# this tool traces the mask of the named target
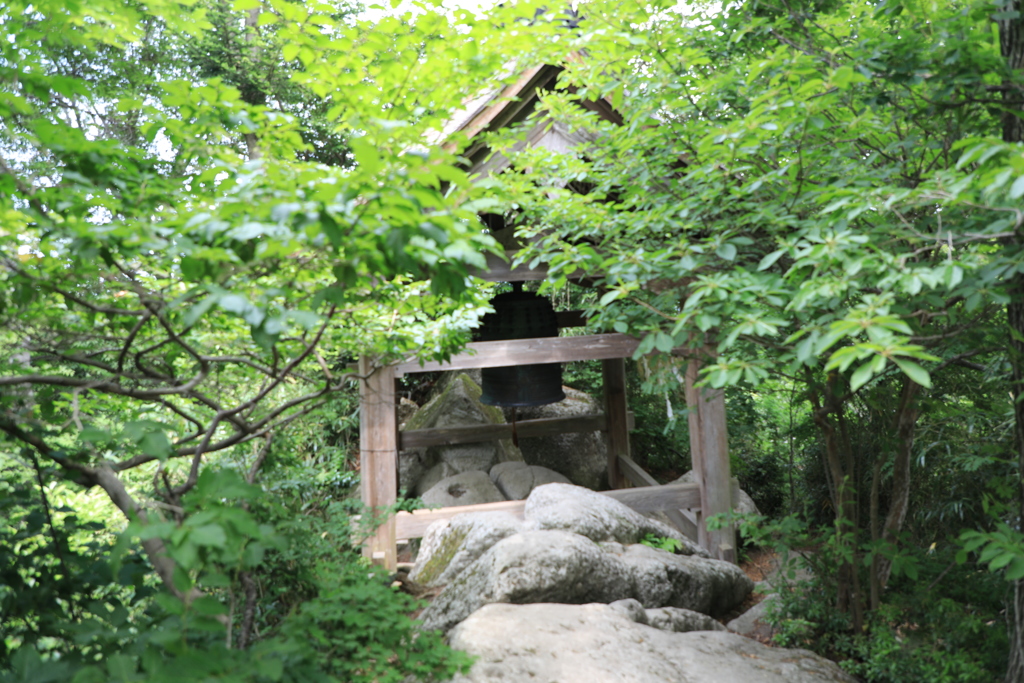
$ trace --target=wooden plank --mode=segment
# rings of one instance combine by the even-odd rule
[[[402,431],[399,436],[399,450],[442,445],[451,445],[498,440],[512,437],[512,424],[487,424],[462,427],[452,427]],[[582,432],[605,431],[607,424],[604,414],[589,415],[557,418],[548,418],[517,421],[516,426],[517,435],[522,438]]]
[[[619,501],[638,512],[644,513],[684,507],[688,508],[699,506],[700,494],[698,485],[686,483],[667,485],[606,491],[600,493]],[[520,500],[426,510],[420,510],[413,512],[399,512],[394,516],[397,536],[402,539],[419,538],[433,522],[449,519],[459,514],[471,512],[505,512],[522,518],[526,501]]]
[[[630,457],[629,436],[627,422],[627,406],[625,361],[621,358],[602,360],[604,407],[608,422],[608,454],[607,467],[609,486],[614,489],[623,488],[627,483],[619,470],[619,456]]]
[[[397,500],[397,457],[398,437],[396,419],[396,407],[395,378],[393,365],[374,369],[369,359],[363,357],[359,362],[360,375],[366,378],[360,381],[360,457],[362,502],[370,509],[377,510],[391,506]],[[393,571],[397,565],[397,553],[394,517],[391,517],[377,528],[364,547],[364,553],[367,557]]]
[[[437,521],[449,519],[459,514],[470,512],[478,513],[491,512],[502,512],[511,514],[519,519],[523,519],[525,500],[519,500],[443,508],[429,510],[418,510],[411,512],[398,512],[395,516],[397,538],[403,539],[421,538],[431,524]]]
[[[639,487],[659,486],[658,482],[647,472],[628,456],[619,456],[619,467],[625,477],[632,481],[633,485]],[[689,517],[680,509],[665,509],[664,513],[676,528],[690,539],[696,542],[699,536],[695,517],[692,513]]]
[[[707,530],[702,518],[730,511],[733,499],[729,466],[724,392],[707,387],[699,388],[695,385],[699,380],[700,361],[692,360],[688,365],[685,379],[687,404],[690,409],[689,419],[692,461],[697,481],[701,484],[702,497],[700,529],[701,537],[700,544],[708,550],[713,557],[735,562],[735,534],[732,525],[713,531]],[[713,353],[709,346],[706,351]]]
[[[585,360],[599,360],[631,357],[641,341],[627,334],[610,333],[570,337],[556,337],[469,343],[464,352],[456,355],[446,362],[429,361],[422,364],[414,359],[395,365],[396,376],[424,372],[459,370],[475,368],[503,367],[524,364],[558,363]]]
[[[732,508],[731,480],[726,423],[726,415],[724,390],[705,387],[702,390],[701,420],[705,447],[704,494],[702,498],[702,513],[706,516],[730,512]],[[713,557],[735,563],[736,559],[734,530],[732,524],[720,529],[708,532]]]
[[[511,84],[504,89],[495,100],[493,104],[461,126],[459,130],[463,131],[468,139],[486,128],[526,87],[544,68],[544,64],[527,69]]]
[[[688,363],[684,381],[686,402],[688,409],[688,420],[692,468],[697,482],[704,488],[704,471],[705,449],[703,437],[700,408],[700,393],[696,385],[699,380],[699,371],[701,366],[698,360],[692,360]],[[703,521],[703,517],[698,511],[695,515],[698,529],[698,544],[710,552],[706,526]]]

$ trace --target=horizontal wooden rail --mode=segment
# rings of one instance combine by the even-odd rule
[[[657,486],[658,482],[634,461],[627,456],[620,455],[618,459],[620,470],[634,486],[643,487]],[[699,537],[696,515],[692,512],[688,515],[681,509],[667,509],[663,511],[674,527],[696,543]]]
[[[698,485],[689,483],[605,491],[601,493],[619,501],[638,512],[644,513],[671,509],[700,507],[700,494]],[[526,501],[521,500],[442,508],[433,510],[419,510],[412,512],[400,512],[395,515],[396,531],[396,538],[401,539],[421,538],[431,524],[437,521],[450,519],[459,514],[471,512],[506,512],[522,519]]]
[[[684,509],[668,509],[663,511],[672,523],[677,528],[691,539],[697,542],[698,536],[698,515],[699,509]],[[620,455],[619,460],[620,469],[635,486],[657,486],[658,482],[629,457]],[[738,479],[731,478],[731,498],[734,506],[739,497],[739,486]]]
[[[511,438],[513,431],[512,424],[488,424],[459,427],[448,427],[400,431],[399,436],[399,449],[403,450],[415,448],[483,442]],[[607,418],[602,414],[536,419],[518,421],[515,426],[518,437],[524,438],[573,433],[603,431],[607,430]],[[627,416],[628,429],[632,430],[634,425],[634,416],[631,411]]]
[[[504,367],[527,364],[557,363],[586,360],[599,360],[631,357],[639,345],[640,340],[630,335],[615,333],[571,337],[555,337],[469,343],[464,352],[456,355],[446,362],[429,361],[421,363],[415,359],[395,365],[396,376],[425,372],[459,370],[477,368]]]

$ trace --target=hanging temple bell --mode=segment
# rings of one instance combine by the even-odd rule
[[[495,312],[486,314],[475,336],[477,341],[494,341],[558,336],[557,318],[550,300],[537,294],[523,291],[521,283],[513,283],[514,291],[498,295],[491,302]],[[566,398],[562,388],[561,364],[547,363],[482,369],[482,403],[502,407],[530,407],[558,402]]]

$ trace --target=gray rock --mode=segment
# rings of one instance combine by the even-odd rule
[[[442,520],[431,525],[422,539],[415,567],[410,574],[410,580],[429,586],[443,585],[448,583],[498,541],[525,530],[526,526],[522,520],[507,512],[462,513],[449,520]]]
[[[422,495],[422,499],[426,505],[444,507],[468,505],[504,501],[504,498],[485,472],[479,471],[468,471],[441,480]]]
[[[507,472],[530,467],[525,462],[519,461],[508,461],[499,463],[490,469],[489,475],[492,481],[496,482],[501,475]]]
[[[678,607],[713,615],[724,614],[742,602],[753,588],[753,583],[739,567],[727,562],[692,556],[681,556],[639,544],[625,546],[617,543],[605,543],[600,545],[605,552],[614,555],[628,571],[631,582],[631,596],[648,608],[666,606]]]
[[[645,613],[648,625],[660,630],[681,633],[695,631],[727,631],[726,627],[712,617],[687,609],[671,607],[647,609]]]
[[[534,488],[549,483],[555,483],[572,484],[567,478],[560,474],[547,468],[536,465],[523,467],[509,468],[499,472],[497,478],[494,477],[494,467],[491,471],[491,476],[498,488],[508,500],[522,500],[527,498]],[[501,465],[510,465],[513,463],[504,463]]]
[[[729,630],[747,637],[770,638],[775,632],[774,628],[764,620],[768,610],[777,597],[775,593],[766,596],[758,603],[738,617],[730,621],[727,625]]]
[[[440,462],[446,464],[452,469],[457,472],[481,471],[486,473],[499,461],[498,446],[492,442],[477,443],[441,446],[428,449],[428,457],[434,457]]]
[[[610,497],[579,487],[555,483],[537,487],[528,496],[524,512],[526,519],[534,522],[542,529],[562,529],[583,535],[595,541],[615,541],[628,544],[637,543],[649,534],[677,539],[682,545],[680,553],[707,556],[707,552],[685,537],[681,532],[658,521],[649,519]]]
[[[438,392],[434,397],[407,419],[403,428],[409,430],[504,423],[504,417],[500,409],[479,403],[481,391],[477,383],[464,373],[452,373],[438,384]],[[494,463],[513,460],[522,461],[522,454],[508,439],[502,441],[407,450],[399,454],[399,487],[408,491],[424,491],[431,487],[416,485],[420,478],[439,463],[444,462],[455,472],[459,473],[473,470],[489,470]]]
[[[751,497],[746,492],[741,489],[739,492],[739,498],[733,511],[740,514],[760,514],[759,510]],[[694,483],[696,479],[695,471],[691,470],[672,482],[673,484],[680,483]]]
[[[418,483],[427,470],[433,467],[435,463],[429,461],[425,449],[409,449],[398,452],[398,477],[400,490],[413,494],[418,488]]]
[[[468,674],[456,676],[452,683],[480,683],[534,681],[541,683],[720,683],[738,681],[745,683],[856,683],[854,679],[833,663],[808,651],[772,648],[731,633],[708,631],[685,633],[666,632],[636,623],[608,605],[531,604],[527,605],[491,604],[477,611],[451,632],[451,646],[478,658]]]
[[[533,531],[511,536],[498,542],[457,576],[426,609],[421,616],[425,628],[447,630],[484,605],[494,602],[520,603],[553,602],[580,604],[591,602],[607,602],[632,597],[629,592],[630,577],[625,567],[587,538],[564,531]]]
[[[641,603],[634,598],[619,600],[609,603],[609,607],[636,623],[649,625],[648,615],[648,611],[644,609]]]
[[[413,491],[417,496],[421,496],[442,480],[460,473],[446,462],[440,462],[432,467],[420,476]]]
[[[580,535],[560,530],[539,530],[516,534],[500,540],[454,578],[421,616],[426,628],[447,630],[485,604],[496,602],[518,603],[555,602],[573,604],[614,601],[633,598],[646,607],[672,606],[714,613],[730,609],[744,599],[752,584],[740,569],[728,563],[704,558],[680,556],[644,546],[623,546],[614,542],[601,546]]]
[[[573,433],[520,439],[519,447],[526,462],[532,465],[539,465],[558,472],[575,484],[596,490],[607,489],[607,445],[605,437],[601,432]],[[517,419],[521,420],[577,416],[602,413],[603,409],[598,402],[585,393],[563,386],[567,398],[562,401],[542,406],[517,409]]]

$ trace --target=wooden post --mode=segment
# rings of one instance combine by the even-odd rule
[[[604,405],[608,431],[608,486],[613,489],[624,488],[626,482],[620,471],[618,456],[630,456],[627,412],[628,410],[626,388],[625,363],[624,358],[602,360]]]
[[[369,358],[359,360],[359,374],[365,378],[360,381],[360,453],[362,501],[368,509],[368,514],[380,514],[382,509],[394,504],[397,499],[397,455],[398,435],[396,417],[395,366],[374,368]],[[375,530],[364,546],[364,554],[377,564],[381,564],[391,571],[397,569],[397,553],[394,515]]]
[[[732,525],[715,531],[707,530],[705,520],[707,516],[729,512],[733,507],[724,393],[721,389],[699,388],[695,386],[699,378],[700,362],[692,359],[687,368],[685,380],[687,405],[690,410],[689,420],[692,462],[697,481],[701,486],[701,514],[698,526],[701,543],[715,558],[735,562],[735,534]]]

